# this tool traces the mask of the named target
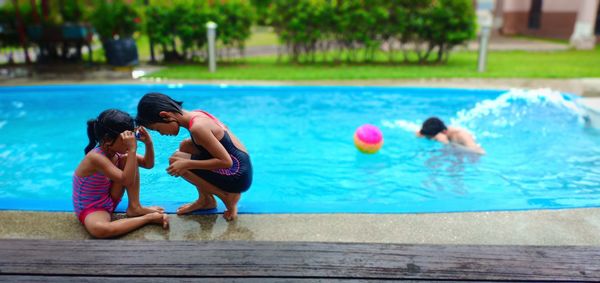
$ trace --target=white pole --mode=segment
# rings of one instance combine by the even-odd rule
[[[210,21],[206,24],[207,32],[208,45],[209,66],[209,72],[215,72],[216,70],[216,53],[215,49],[216,32],[217,24],[211,21]]]
[[[599,0],[584,0],[579,3],[580,6],[577,14],[577,18],[573,33],[570,39],[570,45],[578,49],[585,50],[589,50],[594,49],[596,42],[596,36],[594,35],[594,31],[599,3]]]
[[[491,33],[491,29],[493,20],[492,19],[492,15],[491,11],[486,9],[487,10],[478,10],[477,13],[478,19],[478,23],[480,27],[479,47],[478,58],[478,72],[485,72],[487,59],[487,52],[489,40]]]
[[[478,67],[478,72],[485,72],[487,59],[487,53],[488,45],[490,34],[490,26],[482,26],[479,45]]]

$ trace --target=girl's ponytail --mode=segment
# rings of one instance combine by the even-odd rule
[[[87,120],[87,132],[89,140],[89,143],[84,150],[86,154],[94,148],[98,143],[103,144],[106,142],[114,142],[123,131],[134,131],[134,120],[128,113],[115,109],[109,109],[102,112],[96,119]]]
[[[87,121],[87,132],[89,140],[89,143],[84,150],[85,154],[86,154],[93,149],[96,145],[98,141],[96,136],[95,133],[95,128],[97,123],[97,119],[91,119]]]

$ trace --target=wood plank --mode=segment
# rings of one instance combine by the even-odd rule
[[[549,280],[572,281],[600,281],[600,247],[570,246],[553,247],[539,246],[462,246],[345,243],[279,242],[211,241],[205,242],[171,241],[122,241],[100,240],[71,241],[27,240],[0,240],[0,275],[122,276],[173,277],[242,277],[363,279],[466,280],[515,280],[526,281]]]
[[[101,276],[97,277],[69,276],[20,276],[14,275],[4,276],[0,275],[0,282],[19,282],[34,283],[38,282],[51,283],[94,283],[98,282],[109,283],[117,282],[138,283],[184,282],[203,283],[209,282],[252,283],[312,283],[325,281],[335,283],[347,282],[354,283],[370,283],[381,282],[381,280],[344,279],[332,279],[330,278],[321,280],[312,278],[238,278],[192,278],[170,277],[107,277]],[[421,283],[424,281],[413,281]],[[436,281],[438,282],[447,282],[445,281]],[[427,281],[430,282],[436,282],[434,281]]]

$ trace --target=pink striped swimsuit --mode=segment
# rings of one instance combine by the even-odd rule
[[[73,176],[73,192],[72,196],[74,208],[74,211],[81,223],[84,224],[85,219],[90,213],[103,210],[109,213],[113,213],[120,200],[113,200],[110,194],[110,190],[112,183],[110,179],[100,172],[97,172],[89,176],[80,177],[75,174]],[[106,156],[106,153],[99,147],[93,149],[94,151]]]

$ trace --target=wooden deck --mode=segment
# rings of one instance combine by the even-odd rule
[[[173,280],[191,282],[219,281],[248,282],[310,282],[323,280],[332,281],[424,280],[512,281],[600,281],[600,247],[572,246],[551,247],[543,246],[467,246],[342,243],[211,241],[207,242],[98,240],[74,241],[25,240],[0,240],[0,282],[90,282],[95,281],[160,282]]]

